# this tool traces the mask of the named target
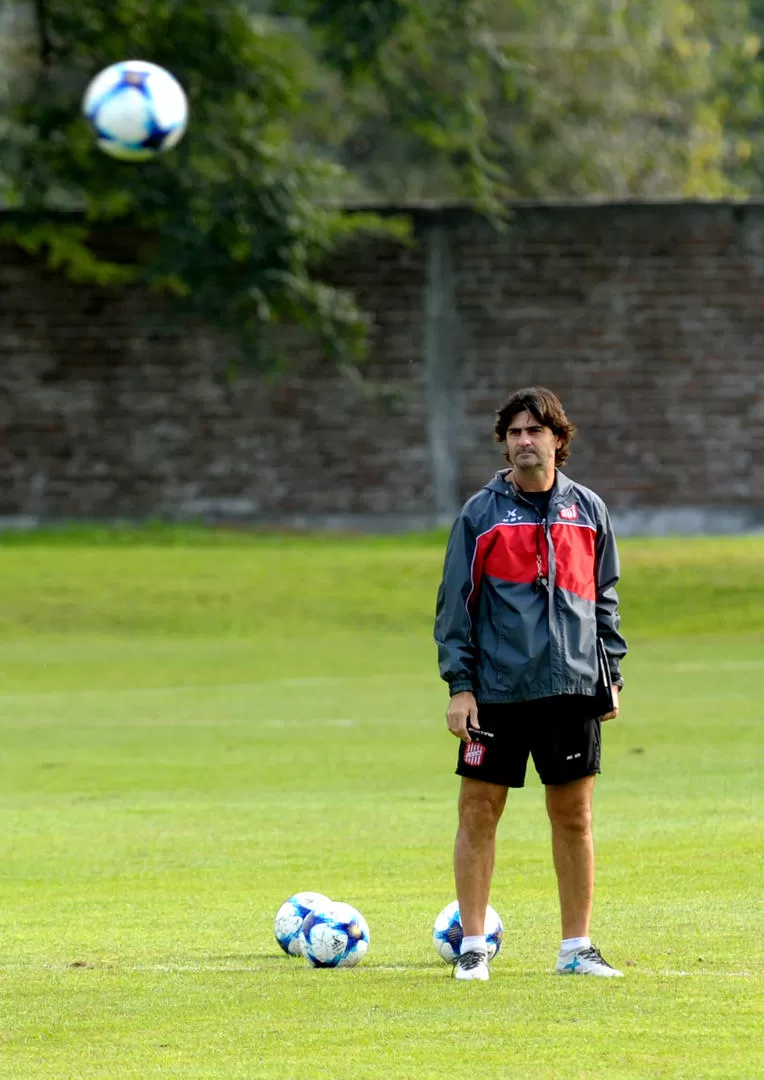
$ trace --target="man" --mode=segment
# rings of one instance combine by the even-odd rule
[[[460,741],[457,775],[462,776],[454,860],[455,878],[464,937],[453,975],[459,980],[489,979],[484,926],[494,864],[496,830],[510,787],[522,787],[529,755],[545,787],[561,913],[562,943],[556,965],[558,974],[622,975],[603,959],[589,937],[594,871],[591,818],[594,777],[600,770],[600,722],[616,717],[622,680],[618,662],[625,654],[615,587],[620,573],[617,550],[606,506],[596,494],[560,473],[575,430],[554,392],[533,386],[514,393],[498,413],[494,431],[509,464],[465,504],[451,531],[437,603],[435,630],[441,676],[450,687],[447,727]],[[602,643],[613,684],[610,708],[601,704],[602,681],[598,676],[598,637]]]

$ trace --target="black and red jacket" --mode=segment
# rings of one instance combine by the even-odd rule
[[[562,694],[595,695],[597,680],[596,636],[603,640],[615,684],[622,685],[619,662],[628,650],[620,628],[616,587],[619,577],[619,557],[607,509],[599,495],[557,472],[545,520],[512,481],[510,472],[500,472],[465,504],[453,526],[446,551],[443,577],[438,594],[435,631],[441,677],[449,684],[451,694],[471,689],[479,702],[491,703],[524,701]]]

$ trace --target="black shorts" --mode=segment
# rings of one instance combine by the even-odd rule
[[[600,772],[601,745],[599,717],[593,716],[594,699],[577,695],[562,695],[520,703],[478,704],[478,721],[480,728],[491,735],[474,735],[471,743],[460,742],[456,774],[508,787],[523,788],[528,757],[532,757],[537,772],[543,784],[563,784]]]

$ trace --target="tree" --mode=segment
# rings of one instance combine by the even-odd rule
[[[0,199],[25,211],[4,227],[4,236],[46,256],[73,276],[108,283],[141,282],[167,291],[235,334],[255,358],[268,323],[295,322],[312,329],[335,360],[353,362],[362,355],[367,323],[351,297],[322,283],[316,267],[345,241],[374,232],[405,237],[404,220],[346,211],[347,204],[459,199],[499,220],[508,195],[539,197],[741,196],[758,188],[762,171],[764,95],[758,31],[764,24],[761,0],[647,0],[637,5],[618,0],[516,0],[307,0],[77,0],[16,0],[15,7],[34,15],[25,48],[0,51],[0,96],[12,53],[16,63],[15,109],[1,121]],[[126,56],[142,56],[172,69],[188,90],[192,112],[192,131],[175,152],[144,166],[125,166],[100,154],[78,110],[87,79],[103,66]],[[146,238],[136,258],[125,265],[100,257],[92,241],[101,224],[126,225]],[[77,220],[51,219],[50,208],[82,210]]]
[[[295,321],[312,330],[335,360],[354,361],[363,353],[365,321],[351,297],[320,282],[315,270],[323,257],[354,236],[376,232],[404,236],[404,223],[367,213],[346,214],[342,204],[354,187],[344,167],[301,138],[319,79],[329,75],[348,87],[375,81],[394,98],[393,75],[380,58],[389,41],[421,30],[429,15],[431,27],[461,26],[472,0],[439,0],[427,13],[413,0],[286,0],[282,3],[246,4],[238,0],[79,0],[35,0],[39,48],[36,69],[15,88],[20,100],[5,141],[5,198],[26,214],[5,227],[4,235],[31,250],[43,250],[72,276],[114,284],[137,280],[169,291],[238,336],[251,356],[260,357],[263,324]],[[175,73],[189,94],[193,131],[172,154],[136,168],[101,155],[77,110],[87,80],[105,64],[131,55],[153,60]],[[423,140],[440,138],[440,153],[462,154],[459,168],[475,198],[487,206],[496,199],[496,185],[474,139],[467,155],[459,137],[439,136],[428,119],[399,108],[400,121]],[[127,266],[98,257],[90,241],[103,222],[137,227],[147,239],[137,259]],[[84,208],[84,221],[51,220],[49,209]],[[428,94],[428,107],[432,115],[438,95]],[[398,86],[399,100],[409,100]]]
[[[477,133],[489,173],[516,197],[582,197],[740,196],[758,188],[762,165],[758,134],[764,109],[759,31],[764,29],[764,4],[742,0],[651,0],[638,4],[614,0],[546,0],[544,4],[487,0],[456,37],[434,38],[428,25],[424,38],[433,60],[430,83],[445,102],[450,88],[464,107],[449,108],[449,121]],[[449,158],[434,151],[434,142],[416,143],[410,127],[395,122],[394,101],[376,82],[341,96],[326,89],[333,113],[333,153],[346,165],[368,197],[459,198],[462,180],[454,175]],[[402,86],[417,87],[410,51],[403,43],[415,30],[409,22],[390,37],[379,53],[378,64],[390,64],[390,78]],[[327,144],[327,132],[317,128],[315,138]]]
[[[750,152],[745,142],[746,116],[762,105],[758,38],[751,32],[749,7],[745,0],[711,0],[690,4],[682,0],[651,0],[638,4],[584,0],[552,0],[537,9],[494,7],[494,24],[499,39],[517,66],[512,88],[514,99],[509,106],[498,100],[490,110],[492,130],[505,149],[502,159],[511,188],[525,195],[581,196],[593,193],[618,197],[700,196],[710,198],[745,195],[740,166]]]

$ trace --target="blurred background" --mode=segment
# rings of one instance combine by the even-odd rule
[[[536,382],[556,390],[579,429],[568,473],[604,495],[622,534],[734,532],[764,528],[764,271],[763,4],[741,0],[502,2],[498,0],[288,0],[284,2],[108,0],[1,0],[0,41],[0,522],[16,527],[69,519],[209,521],[395,531],[444,524],[503,461],[491,437],[495,411],[514,388]],[[111,160],[99,151],[79,111],[83,89],[100,67],[129,56],[150,59],[174,72],[189,93],[190,131],[178,148],[140,166]]]

